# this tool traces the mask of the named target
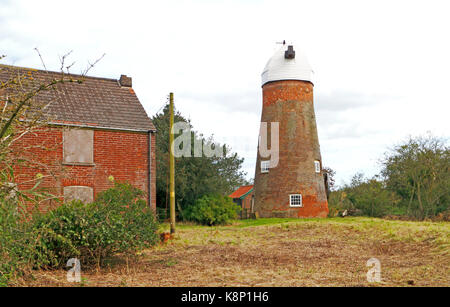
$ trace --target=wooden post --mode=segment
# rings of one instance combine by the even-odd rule
[[[175,215],[175,173],[174,148],[174,136],[173,132],[174,118],[174,100],[173,93],[170,93],[170,134],[169,145],[170,143],[169,151],[169,155],[170,163],[169,161],[170,177],[170,231],[172,234],[175,233],[175,224],[176,220]]]

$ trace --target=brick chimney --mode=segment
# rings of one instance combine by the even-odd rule
[[[132,78],[130,77],[125,76],[127,75],[121,75],[119,81],[120,85],[124,87],[132,87]]]

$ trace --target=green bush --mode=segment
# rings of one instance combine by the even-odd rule
[[[43,259],[35,250],[35,245],[41,236],[41,232],[34,230],[30,222],[31,216],[28,211],[23,208],[13,199],[9,199],[3,195],[0,195],[0,286],[6,286],[10,280],[23,276],[31,270],[37,264],[41,264]]]
[[[32,214],[18,205],[16,200],[12,200],[0,194],[0,286],[5,286],[13,280],[30,273],[32,269],[61,267],[65,265],[70,258],[78,258],[84,264],[94,264],[101,265],[103,260],[116,254],[128,255],[134,255],[141,250],[156,244],[159,240],[157,233],[158,226],[153,213],[142,198],[144,193],[128,184],[116,183],[114,187],[98,195],[97,200],[91,204],[85,204],[76,201],[62,205],[56,209],[44,214],[37,212]]]
[[[20,257],[18,257],[18,248],[21,244],[18,235],[20,232],[20,225],[18,222],[19,219],[17,215],[17,207],[13,207],[11,202],[7,201],[3,198],[0,204],[0,255],[1,259],[0,266],[0,286],[7,286],[8,280],[15,276],[17,270],[21,265]]]
[[[381,217],[392,212],[392,208],[396,205],[396,199],[395,194],[386,189],[384,183],[376,177],[369,179],[364,179],[362,175],[360,174],[355,176],[352,180],[351,186],[346,189],[348,199],[357,209],[361,210],[364,215],[374,217]]]
[[[330,211],[329,216],[336,216],[341,215],[345,212],[349,215],[363,215],[373,217],[381,217],[399,212],[397,205],[399,201],[398,196],[394,193],[390,191],[385,187],[385,183],[376,176],[367,180],[362,174],[356,174],[352,179],[351,183],[338,190],[331,193],[328,202]]]
[[[233,202],[231,198],[227,196],[215,195],[207,195],[195,201],[195,204],[189,207],[185,210],[185,214],[186,219],[205,225],[220,225],[229,223],[231,220],[236,218],[241,209],[240,207]]]
[[[64,265],[68,259],[77,257],[84,264],[96,264],[100,266],[104,260],[116,254],[134,255],[139,251],[155,244],[158,240],[157,229],[158,227],[153,212],[142,198],[143,192],[127,184],[116,183],[114,187],[98,195],[96,201],[91,204],[84,204],[80,202],[65,204],[46,214],[34,219],[34,229],[45,233],[37,244],[36,249],[38,255],[46,255],[47,257],[44,262],[47,266],[56,267]]]
[[[330,217],[342,216],[342,215],[345,211],[350,212],[355,211],[357,210],[355,206],[353,204],[347,197],[347,193],[341,190],[337,190],[339,191],[332,191],[330,194],[328,201],[329,214],[327,215]]]

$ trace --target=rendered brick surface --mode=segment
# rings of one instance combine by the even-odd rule
[[[270,149],[270,122],[279,122],[279,162],[277,167],[270,169],[268,173],[262,173],[260,168],[262,159],[258,150],[255,178],[255,209],[261,217],[326,217],[328,213],[328,207],[322,170],[317,174],[314,165],[314,161],[318,161],[322,164],[313,101],[313,86],[311,82],[292,80],[269,82],[263,86],[263,106],[261,122],[268,122],[268,143]],[[290,207],[289,200],[289,194],[302,194],[303,207]]]

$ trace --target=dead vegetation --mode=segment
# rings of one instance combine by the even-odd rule
[[[279,219],[235,222],[232,226],[212,227],[180,225],[176,236],[164,244],[147,251],[137,260],[129,261],[121,260],[102,270],[82,270],[82,283],[75,284],[66,282],[66,271],[35,272],[35,280],[23,281],[24,285],[33,286],[411,286],[450,286],[450,223],[445,223],[392,221],[364,218],[334,218],[332,219],[309,219],[303,220]],[[366,261],[373,256],[381,261],[381,283],[368,283],[366,277],[367,270]]]

